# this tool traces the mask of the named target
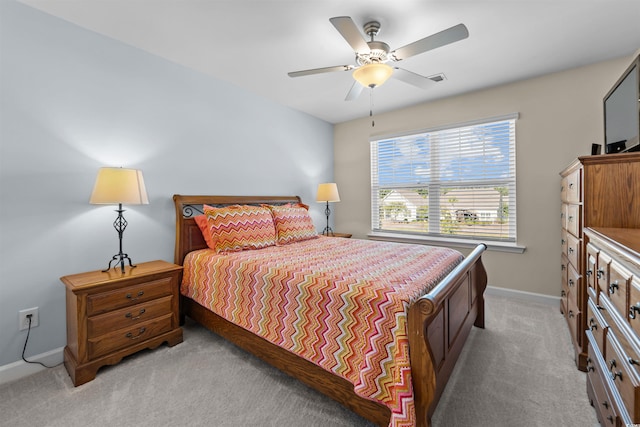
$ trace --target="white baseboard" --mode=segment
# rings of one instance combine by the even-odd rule
[[[504,288],[500,288],[491,286],[487,286],[485,293],[487,295],[492,295],[509,298],[513,298],[528,301],[542,303],[552,305],[559,305],[561,298],[552,296]]]
[[[3,384],[18,380],[38,372],[45,369],[42,365],[24,362],[23,360],[20,360],[6,365],[0,366],[0,384]],[[41,362],[49,366],[55,366],[63,362],[63,353],[64,347],[62,347],[37,355],[28,357],[28,360]]]

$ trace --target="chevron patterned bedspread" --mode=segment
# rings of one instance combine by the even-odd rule
[[[319,236],[319,238],[280,246],[222,254],[206,249],[189,253],[185,259],[181,293],[222,317],[350,381],[358,395],[381,402],[391,409],[391,426],[415,426],[415,415],[408,348],[409,344],[406,327],[408,306],[411,302],[431,289],[463,259],[462,254],[452,249]]]

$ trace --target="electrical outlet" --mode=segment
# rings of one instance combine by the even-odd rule
[[[31,315],[31,328],[37,327],[39,323],[38,314],[38,306],[33,308],[26,309],[18,311],[19,325],[19,330],[24,330],[29,328],[29,320],[28,315]]]

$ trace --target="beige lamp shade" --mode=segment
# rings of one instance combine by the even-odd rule
[[[90,204],[127,204],[131,205],[144,204],[149,204],[148,198],[143,178],[142,171],[134,169],[116,168],[107,167],[99,169],[96,179],[93,191],[90,198]]]
[[[362,66],[354,70],[353,74],[354,79],[364,86],[373,88],[381,85],[386,82],[393,72],[393,68],[387,64],[381,63],[371,63]]]
[[[316,200],[318,202],[339,202],[340,199],[336,183],[323,183],[318,185],[317,195]]]

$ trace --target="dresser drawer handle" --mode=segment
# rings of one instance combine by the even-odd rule
[[[573,279],[569,279],[568,283],[570,287],[571,286],[574,286],[575,285],[575,281],[574,283]]]
[[[601,311],[606,311],[606,308],[602,306],[598,305],[596,305],[596,308]]]
[[[596,322],[594,318],[590,318],[589,323],[591,331],[592,330],[597,330],[598,327]]]
[[[611,375],[612,380],[615,381],[618,376],[622,382],[623,377],[622,372],[623,371],[619,371],[617,372],[612,372]]]
[[[567,242],[563,239],[561,239],[561,244],[563,247],[566,243]]]
[[[602,279],[604,276],[604,269],[600,268],[597,271],[597,277],[598,279]]]
[[[632,319],[636,319],[636,313],[639,312],[640,312],[640,302],[639,302],[635,304],[637,305],[630,306],[629,317]]]
[[[589,277],[592,276],[593,272],[590,268],[589,270],[586,271],[586,275]]]
[[[640,362],[632,358],[628,358],[628,363],[631,365],[640,365]]]
[[[140,338],[145,331],[146,330],[143,326],[143,328],[140,328],[139,331],[138,335],[135,336],[130,332],[126,334],[126,337],[133,340]]]
[[[568,313],[568,317],[571,318],[575,317],[574,316],[574,314],[572,310],[571,309]]]
[[[612,415],[608,415],[607,417],[607,421],[608,419],[612,425],[614,422],[614,417]]]
[[[561,271],[567,270],[566,269],[566,265],[562,264],[561,267]]]
[[[132,294],[128,293],[126,294],[126,298],[132,301],[135,301],[140,297],[144,295],[144,291],[139,291],[136,296],[137,297],[133,297]]]
[[[574,185],[574,183],[570,183],[569,185],[569,189],[573,189]]]
[[[573,222],[573,216],[568,216],[568,220],[569,222]]]
[[[609,405],[608,401],[603,401],[602,404],[605,408],[605,409],[609,409]]]
[[[569,249],[568,247],[568,253],[571,254],[575,251],[574,250],[571,246]]]
[[[140,319],[141,315],[145,313],[146,310],[145,309],[141,309],[139,312],[138,316],[134,317],[133,316],[131,312],[126,313],[125,317],[128,318],[132,319],[130,320],[135,320]]]
[[[609,287],[609,290],[611,294],[615,294],[615,290],[618,289],[619,289],[618,281],[617,280],[613,282],[612,282]]]
[[[566,292],[563,290],[561,290],[561,297],[565,297],[566,296]]]

